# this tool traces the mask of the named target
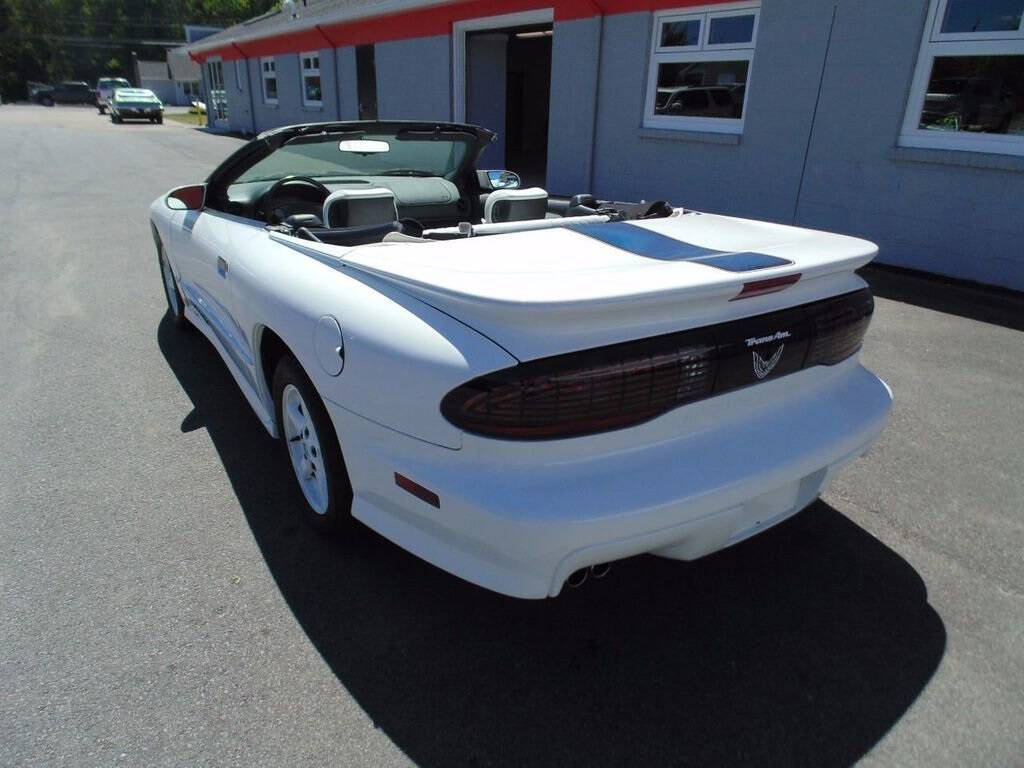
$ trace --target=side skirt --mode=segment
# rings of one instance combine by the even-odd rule
[[[247,376],[239,370],[235,362],[225,349],[217,336],[202,316],[190,304],[186,303],[185,310],[185,317],[207,338],[217,351],[248,402],[268,433],[273,437],[277,437],[276,421],[274,417],[272,407],[268,407],[253,389]]]

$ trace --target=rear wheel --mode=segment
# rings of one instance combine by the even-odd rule
[[[296,480],[306,502],[304,517],[312,527],[322,530],[336,530],[349,520],[353,494],[335,430],[322,401],[308,377],[293,357],[286,355],[279,361],[273,377],[273,390],[278,429]]]

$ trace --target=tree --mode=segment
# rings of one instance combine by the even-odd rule
[[[74,79],[94,83],[98,77],[106,75],[130,77],[131,50],[136,50],[141,58],[164,59],[165,45],[143,45],[143,41],[179,41],[184,39],[183,24],[228,26],[265,12],[277,4],[277,0],[0,0],[0,91],[6,99],[26,97],[26,82],[32,80],[48,82],[63,79]]]

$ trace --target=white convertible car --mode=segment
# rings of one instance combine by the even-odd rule
[[[176,189],[151,204],[151,219],[171,320],[196,326],[214,344],[267,431],[282,440],[313,524],[332,529],[351,515],[400,546],[459,577],[506,595],[540,599],[607,570],[607,563],[643,552],[690,561],[755,535],[809,505],[842,468],[866,451],[885,426],[891,403],[890,388],[859,364],[858,354],[873,311],[872,295],[854,271],[876,255],[874,244],[853,238],[651,204],[615,203],[584,195],[556,202],[540,189],[520,189],[515,173],[476,170],[476,161],[494,134],[465,124],[352,122],[292,126],[264,133],[235,152],[203,184]]]

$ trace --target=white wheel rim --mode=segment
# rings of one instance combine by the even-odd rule
[[[290,384],[283,389],[281,406],[284,435],[295,475],[306,499],[313,511],[319,515],[326,514],[328,503],[328,488],[325,461],[318,436],[307,405],[298,389]]]
[[[160,259],[167,299],[172,312],[175,316],[179,316],[181,312],[174,278],[166,258],[162,253]]]

